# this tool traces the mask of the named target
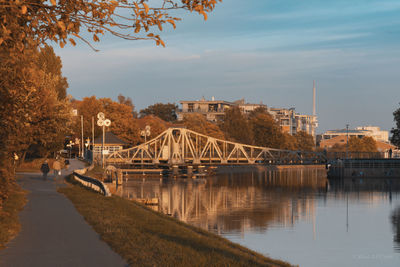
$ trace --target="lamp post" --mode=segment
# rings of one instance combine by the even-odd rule
[[[87,138],[85,144],[86,149],[84,154],[85,156],[85,160],[88,156],[87,153],[89,145],[90,145],[90,140],[91,139]]]
[[[147,136],[150,136],[151,132],[150,129],[151,131],[151,127],[148,125],[146,125],[145,128],[146,129],[141,131],[141,136],[143,137],[144,135],[145,140],[145,144],[147,141]]]
[[[72,140],[70,140],[68,144],[65,146],[69,147],[69,153],[70,151],[69,155],[69,158],[71,158],[71,153],[72,147],[74,144]]]
[[[347,141],[346,146],[346,159],[348,159],[348,155],[349,141],[349,124],[346,124]]]
[[[84,158],[84,139],[83,134],[84,136],[83,121],[83,115],[81,115],[81,134],[82,146],[82,150],[81,157]]]
[[[98,126],[102,127],[103,133],[102,148],[101,152],[102,156],[102,167],[104,168],[105,163],[104,160],[104,156],[105,152],[104,148],[105,138],[105,127],[109,127],[111,125],[111,121],[110,120],[105,118],[105,116],[103,112],[99,112],[97,115],[98,120],[97,123]]]

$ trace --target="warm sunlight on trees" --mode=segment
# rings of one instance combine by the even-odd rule
[[[375,140],[371,137],[365,136],[361,138],[353,136],[352,135],[349,139],[348,144],[348,151],[353,152],[377,152],[377,145]],[[342,152],[346,151],[347,147],[346,143],[342,145],[336,144],[329,149],[331,151]]]
[[[0,87],[2,98],[1,97],[0,113],[2,117],[3,130],[8,132],[7,150],[17,152],[23,154],[36,147],[42,147],[34,150],[43,155],[61,148],[65,133],[67,132],[68,123],[70,118],[70,110],[66,99],[59,99],[59,93],[60,85],[66,83],[65,78],[55,69],[50,71],[42,64],[41,57],[47,57],[47,61],[54,61],[57,59],[55,55],[50,53],[45,48],[38,52],[35,48],[34,50],[27,51],[19,56],[19,64],[7,64],[7,61],[0,61],[0,77],[7,77],[7,79],[3,79]]]
[[[107,129],[122,139],[133,145],[140,141],[138,124],[133,114],[133,105],[122,104],[114,101],[109,98],[102,98],[98,99],[94,96],[82,98],[82,101],[74,101],[73,103],[74,107],[78,109],[78,114],[83,116],[84,127],[84,138],[88,138],[92,139],[92,117],[94,117],[95,126],[95,138],[102,133],[102,129],[96,124],[97,120],[97,114],[100,112],[104,112],[107,118],[111,120],[111,126]],[[80,137],[81,133],[81,119],[79,115],[75,120],[75,125],[72,133],[77,137]]]
[[[0,146],[0,166],[2,175],[0,178],[0,187],[6,188],[10,178],[6,173],[10,168],[11,160],[14,153],[23,159],[26,153],[32,153],[37,155],[46,156],[50,153],[62,148],[65,135],[69,126],[70,118],[71,114],[69,104],[66,99],[60,99],[59,89],[64,86],[65,78],[55,69],[49,70],[42,64],[41,57],[46,57],[48,62],[57,62],[57,57],[44,48],[40,52],[36,49],[27,49],[22,53],[17,54],[11,59],[5,50],[0,50],[0,77],[2,77],[0,84],[0,113],[1,117]],[[7,191],[0,191],[0,199],[5,197]]]
[[[53,48],[47,45],[41,48],[40,47],[40,52],[38,58],[38,66],[47,73],[51,73],[55,76],[60,77],[57,83],[56,87],[56,91],[59,99],[66,99],[66,91],[68,87],[67,79],[62,76],[62,65],[61,58],[55,54]]]
[[[252,134],[250,126],[246,117],[242,113],[238,106],[225,110],[225,116],[223,120],[220,125],[221,130],[223,131],[225,135],[229,140],[241,143],[248,144],[252,144]]]
[[[207,121],[205,117],[203,115],[196,113],[192,113],[194,114],[185,114],[183,122],[184,126],[186,126],[188,130],[189,129],[199,133],[220,139],[225,139],[224,133],[223,133],[217,125],[211,122]]]
[[[138,119],[137,118],[137,122],[139,126],[140,130],[144,130],[146,126],[150,126],[150,136],[146,139],[149,140],[157,136],[168,128],[171,127],[171,124],[154,115],[149,115]],[[144,137],[142,137],[142,142],[144,142]]]
[[[174,103],[169,103],[165,104],[161,103],[156,103],[156,104],[148,106],[147,108],[141,110],[140,112],[140,116],[143,117],[148,115],[152,115],[156,116],[165,121],[171,122],[176,121],[177,117],[176,110],[177,112],[178,106]]]
[[[400,147],[400,107],[393,112],[394,120],[396,124],[396,127],[391,129],[391,133],[392,135],[390,139],[390,140],[395,146]]]
[[[53,41],[63,47],[68,43],[75,45],[77,40],[82,40],[87,43],[100,41],[101,36],[106,33],[128,40],[141,40],[146,39],[155,41],[157,45],[165,45],[158,34],[167,24],[174,28],[176,27],[176,22],[182,19],[175,17],[175,10],[184,10],[197,13],[207,18],[207,13],[212,11],[219,0],[162,0],[158,1],[136,0],[56,0],[0,0],[0,45],[21,51],[25,48],[27,44],[31,46],[35,43],[44,43],[48,41]],[[90,34],[90,40],[86,39],[83,28]]]
[[[254,141],[254,145],[273,148],[280,148],[284,145],[285,141],[284,136],[279,126],[272,116],[266,113],[256,113],[250,120],[250,124],[252,128]]]

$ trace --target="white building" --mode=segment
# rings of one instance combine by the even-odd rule
[[[389,141],[389,133],[390,132],[381,130],[380,127],[372,126],[361,126],[354,129],[359,130],[367,131],[367,136],[371,136],[372,137],[377,141],[385,142],[388,143]]]
[[[338,130],[329,130],[322,134],[322,140],[326,140],[340,136],[346,135],[353,136],[361,138],[365,136],[371,137],[375,139],[374,140],[382,142],[389,143],[389,132],[387,131],[383,131],[379,128],[381,127],[371,126],[359,126],[361,127],[357,127],[353,130],[340,129]]]

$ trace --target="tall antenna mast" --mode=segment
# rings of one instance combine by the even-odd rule
[[[313,116],[316,116],[316,93],[315,80],[313,80]]]

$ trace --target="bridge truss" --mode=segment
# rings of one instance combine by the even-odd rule
[[[175,165],[195,164],[254,164],[258,163],[269,164],[307,164],[324,162],[325,158],[322,153],[303,151],[296,151],[276,149],[242,144],[218,139],[208,136],[183,128],[170,128],[165,131],[153,139],[147,142],[131,148],[117,151],[109,155],[106,160],[108,164],[177,164]]]

